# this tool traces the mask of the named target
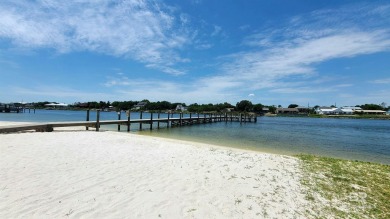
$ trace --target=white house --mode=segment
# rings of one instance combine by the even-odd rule
[[[188,108],[183,106],[183,105],[180,104],[176,106],[175,110],[178,111],[186,111],[187,109]]]
[[[69,104],[61,103],[51,103],[43,105],[46,107],[55,107],[53,108],[60,107],[65,107],[69,106]]]
[[[359,107],[349,106],[346,106],[342,107],[335,111],[339,112],[336,114],[345,114],[350,115],[355,114],[353,113],[357,110],[361,110],[361,108]]]
[[[335,107],[320,107],[316,109],[316,113],[322,115],[332,115],[337,114],[339,113],[335,110],[339,109]]]
[[[143,108],[147,105],[147,102],[141,102],[143,101],[139,102],[135,105],[134,105],[133,109],[138,110],[142,109]]]

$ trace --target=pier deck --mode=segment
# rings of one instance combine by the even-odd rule
[[[118,131],[120,131],[121,125],[127,126],[127,131],[130,131],[130,126],[133,124],[139,124],[139,130],[143,130],[142,125],[147,123],[150,127],[149,128],[151,131],[154,123],[157,123],[157,128],[160,128],[160,123],[166,123],[168,127],[178,127],[188,125],[208,123],[225,121],[226,122],[257,122],[257,118],[255,115],[241,114],[237,115],[229,114],[220,115],[208,114],[209,115],[203,114],[200,117],[199,114],[193,118],[191,113],[189,117],[182,117],[182,114],[178,114],[181,116],[178,118],[170,118],[168,115],[168,118],[153,118],[153,113],[151,114],[151,118],[146,119],[142,119],[142,112],[140,115],[141,119],[132,119],[128,116],[126,120],[120,120],[120,116],[118,120],[108,120],[100,121],[99,116],[99,110],[98,112],[96,121],[89,121],[89,110],[87,113],[87,121],[59,122],[38,123],[21,125],[0,126],[0,133],[7,133],[25,131],[30,130],[34,130],[38,132],[51,132],[54,128],[59,127],[68,127],[85,126],[87,131],[91,127],[96,128],[96,131],[99,131],[101,125],[118,125]]]

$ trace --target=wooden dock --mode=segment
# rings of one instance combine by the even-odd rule
[[[188,117],[184,117],[182,113],[178,114],[180,116],[175,118],[169,113],[166,118],[161,118],[161,113],[151,113],[149,118],[143,120],[143,112],[140,112],[140,119],[130,119],[130,111],[126,112],[127,119],[123,120],[121,118],[121,113],[118,113],[118,120],[108,120],[100,121],[100,111],[97,109],[96,117],[96,121],[90,121],[89,111],[88,109],[86,121],[64,122],[59,122],[39,123],[23,125],[0,126],[0,133],[8,133],[32,130],[39,132],[51,132],[54,128],[61,127],[68,127],[85,126],[87,131],[91,127],[96,128],[97,132],[102,125],[118,125],[118,131],[120,131],[122,126],[126,126],[128,133],[132,124],[139,124],[139,130],[143,130],[143,125],[148,125],[151,131],[153,128],[153,124],[157,123],[157,129],[160,129],[160,123],[165,123],[167,128],[184,126],[189,125],[210,123],[217,122],[238,122],[242,123],[251,122],[257,122],[257,116],[253,114],[244,114],[246,113],[238,114],[228,113],[222,114],[194,114],[190,113]],[[153,117],[157,114],[157,118]]]

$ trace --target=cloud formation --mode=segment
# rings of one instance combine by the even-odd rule
[[[175,64],[190,61],[181,57],[177,50],[184,46],[188,41],[186,32],[180,25],[171,12],[160,3],[140,0],[104,1],[93,0],[73,1],[39,0],[35,1],[0,1],[0,37],[9,40],[18,47],[38,49],[45,48],[54,49],[62,54],[75,51],[89,51],[133,59],[145,64],[149,67],[174,75],[179,75],[185,72],[175,68]]]
[[[200,102],[209,100],[210,94],[215,102],[229,99],[238,100],[247,96],[250,91],[253,97],[258,92],[270,92],[276,94],[301,94],[338,92],[343,89],[353,87],[353,84],[347,83],[333,79],[327,78],[316,70],[318,64],[340,58],[348,58],[385,51],[390,51],[390,30],[388,25],[376,25],[370,28],[367,22],[356,23],[352,21],[364,18],[368,20],[382,16],[388,8],[381,7],[353,8],[348,11],[347,9],[318,11],[302,16],[293,18],[284,25],[278,29],[262,30],[243,39],[242,51],[220,57],[218,62],[222,63],[219,68],[219,74],[199,79],[190,84],[183,86],[173,83],[166,84],[162,81],[150,81],[146,84],[139,82],[124,89],[126,94],[139,95],[129,87],[142,87],[144,91],[154,88],[153,96],[160,96],[165,93],[173,93],[178,100],[195,99]],[[129,80],[110,81],[105,85],[116,84],[128,85]],[[157,89],[162,84],[170,89]],[[386,80],[372,82],[385,84]],[[345,75],[336,75],[340,79]],[[356,13],[360,10],[365,12]]]
[[[210,79],[217,79],[226,84],[233,82],[237,84],[245,84],[245,87],[236,87],[244,91],[266,89],[270,88],[275,92],[299,91],[299,86],[293,86],[283,87],[292,78],[296,81],[300,81],[310,83],[319,73],[315,70],[318,64],[336,59],[353,57],[380,52],[390,51],[390,26],[380,21],[375,23],[376,19],[379,19],[390,12],[390,7],[379,6],[373,7],[355,7],[336,10],[323,10],[293,18],[285,25],[278,29],[262,30],[255,34],[246,37],[241,45],[246,48],[240,52],[221,57],[225,62],[220,71],[224,73]],[[233,89],[229,85],[226,89]],[[304,90],[310,88],[306,86]],[[344,86],[334,86],[339,88]],[[332,89],[322,89],[327,91]]]
[[[379,79],[371,81],[371,83],[378,84],[390,84],[390,78],[382,78],[384,79]]]

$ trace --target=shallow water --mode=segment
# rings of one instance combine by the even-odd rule
[[[201,142],[231,147],[235,147],[289,155],[304,153],[314,154],[332,157],[376,162],[390,164],[390,120],[384,120],[352,119],[345,119],[294,117],[260,117],[256,123],[222,122],[181,127],[182,128],[164,128],[157,130],[154,123],[154,131],[148,131],[149,125],[144,123],[143,127],[144,131],[138,133],[148,135]],[[0,113],[0,121],[46,122],[53,121],[81,121],[86,119],[86,111],[37,110],[35,114],[23,113],[19,114],[11,113]],[[100,120],[117,119],[117,113],[113,112],[101,112]],[[117,130],[117,125],[103,126],[102,129],[111,130]],[[139,124],[131,126],[131,132],[138,132]],[[131,119],[139,119],[139,113],[131,113]],[[90,120],[92,121],[96,119],[96,113],[91,111]],[[150,118],[150,114],[144,113],[143,118]],[[122,119],[126,119],[126,115],[122,112]],[[160,127],[165,127],[165,124],[161,123]],[[122,126],[122,130],[126,130],[126,126]],[[166,114],[162,114],[161,117],[166,117]],[[157,118],[156,113],[153,118]]]

